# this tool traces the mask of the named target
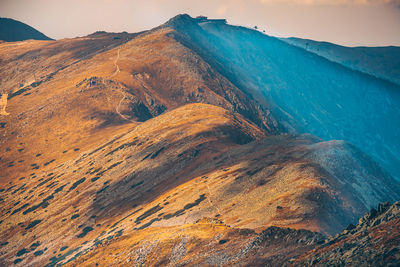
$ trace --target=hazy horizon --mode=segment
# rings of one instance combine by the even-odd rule
[[[46,35],[55,39],[70,38],[87,35],[96,31],[102,30],[110,32],[138,32],[158,26],[177,14],[186,13],[192,16],[203,15],[214,18],[226,18],[230,24],[252,27],[257,25],[261,29],[265,29],[267,34],[279,37],[296,37],[330,42],[347,46],[400,46],[400,0],[247,0],[207,0],[200,2],[196,1],[170,0],[137,0],[133,1],[117,0],[90,0],[80,1],[76,0],[64,1],[40,0],[36,1],[20,0],[0,0],[0,16],[15,19],[32,26]]]

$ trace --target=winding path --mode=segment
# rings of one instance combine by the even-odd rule
[[[107,77],[109,79],[113,77],[119,73],[120,71],[119,65],[117,63],[120,57],[120,53],[121,47],[120,47],[117,52],[117,57],[114,62],[114,65],[116,69],[115,71],[111,76]]]
[[[0,115],[4,115],[5,116],[10,115],[10,113],[6,112],[6,108],[7,104],[8,95],[9,94],[5,93],[3,94],[2,95],[0,101]]]
[[[125,120],[132,122],[135,122],[131,120],[124,115],[120,113],[119,108],[120,110],[121,105],[126,98],[126,95],[123,90],[121,86],[122,85],[118,85],[120,90],[121,90],[122,97],[115,109],[116,113],[122,118]],[[106,78],[106,79],[110,79],[116,75],[120,72],[120,68],[118,64],[118,61],[120,57],[120,51],[122,47],[122,46],[118,49],[117,54],[117,56],[113,63],[115,68],[115,69],[114,73],[107,77]],[[104,78],[102,81],[103,84],[107,87],[107,86],[104,81]]]
[[[119,102],[115,110],[116,110],[116,113],[121,117],[126,120],[133,122],[133,121],[128,118],[124,115],[120,113],[119,109],[123,101],[125,100],[126,96],[124,92],[122,91],[121,92],[123,96],[121,100]],[[120,89],[122,90],[122,88]]]
[[[207,181],[205,183],[207,187],[209,193],[209,197],[207,198],[209,203],[210,203],[210,205],[214,207],[217,211],[220,216],[222,216],[222,214],[219,209],[216,205],[212,203],[211,198],[212,194],[208,184]]]

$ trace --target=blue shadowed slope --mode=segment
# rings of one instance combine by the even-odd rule
[[[320,42],[306,39],[294,38],[282,38],[282,40],[288,43],[302,48],[308,51],[316,54],[355,70],[363,72],[379,78],[385,79],[400,85],[400,47],[391,46],[381,47],[346,47],[327,42]]]
[[[186,15],[181,15],[169,21],[166,25],[176,29],[178,33],[174,37],[200,54],[206,60],[241,89],[254,97],[262,104],[273,105],[272,113],[289,132],[311,133],[325,140],[342,139],[352,143],[371,156],[399,180],[400,173],[400,86],[345,67],[298,47],[293,46],[281,40],[244,27],[238,27],[219,22],[199,22]]]

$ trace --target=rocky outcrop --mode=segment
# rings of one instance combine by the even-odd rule
[[[397,202],[392,205],[386,202],[379,205],[377,209],[373,209],[360,219],[357,225],[350,225],[343,231],[333,237],[327,238],[323,244],[310,251],[296,259],[292,266],[400,266],[400,202]]]
[[[135,264],[144,264],[154,266],[166,265],[185,266],[196,266],[200,265],[215,266],[356,266],[399,266],[400,260],[400,227],[400,201],[391,205],[384,203],[380,204],[377,209],[373,209],[361,218],[357,226],[350,225],[342,232],[336,236],[327,238],[318,233],[302,230],[274,227],[269,227],[259,233],[249,229],[240,229],[230,228],[218,219],[204,218],[192,225],[185,225],[166,228],[155,228],[145,229],[103,245],[72,262],[71,266],[89,266],[101,260],[106,264],[128,263]]]

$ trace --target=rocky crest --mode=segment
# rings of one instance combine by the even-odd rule
[[[318,246],[314,249],[299,257],[293,264],[293,266],[398,266],[400,263],[400,202],[396,202],[392,206],[388,202],[379,204],[377,209],[373,209],[364,216],[360,218],[359,222],[356,226],[350,225],[342,232],[325,240],[324,244]]]
[[[391,205],[384,203],[380,204],[377,210],[373,209],[359,220],[361,221],[355,226],[350,224],[343,232],[333,237],[326,237],[318,233],[302,230],[274,227],[270,227],[257,234],[251,229],[231,229],[217,219],[203,218],[193,225],[165,228],[158,228],[142,230],[131,236],[116,239],[99,247],[69,265],[78,266],[89,266],[99,262],[115,265],[131,262],[138,262],[142,261],[151,266],[167,265],[188,266],[206,265],[215,266],[355,266],[397,266],[400,262],[399,240],[400,201]],[[104,258],[105,253],[110,256]],[[180,235],[176,235],[178,231]]]

